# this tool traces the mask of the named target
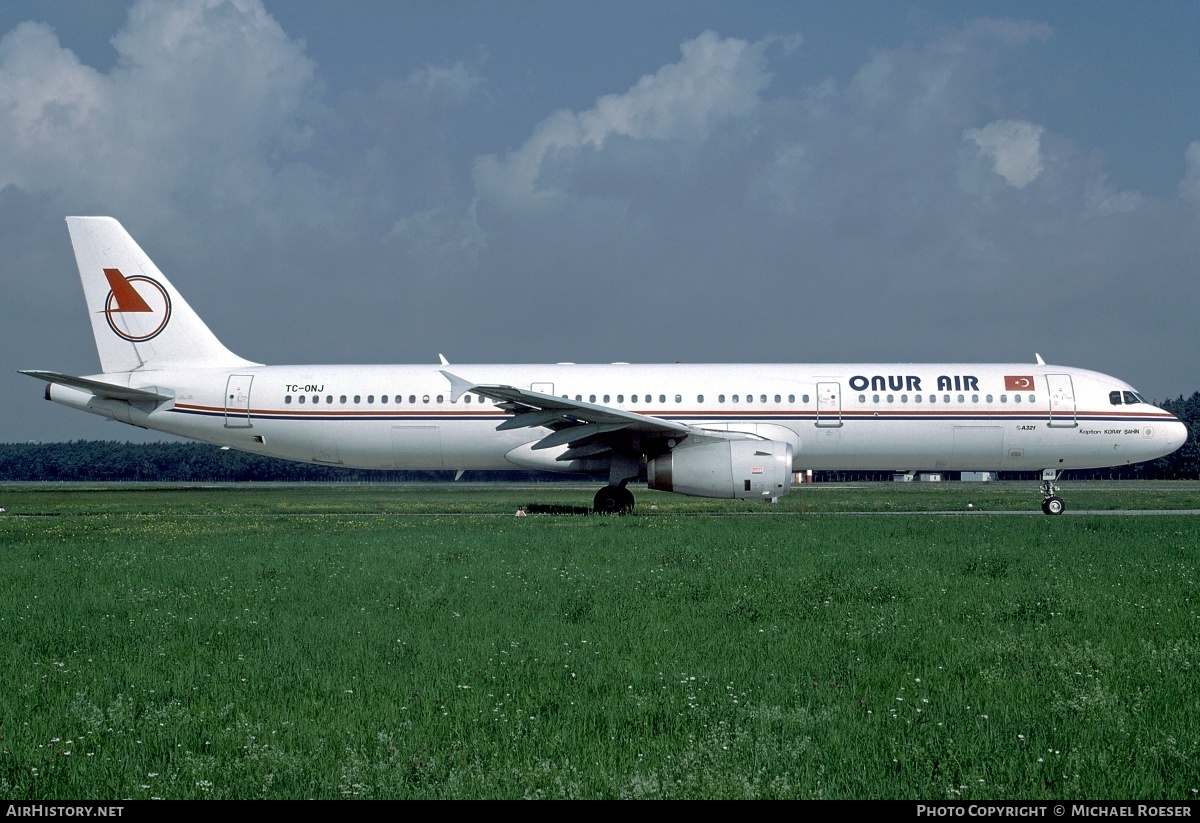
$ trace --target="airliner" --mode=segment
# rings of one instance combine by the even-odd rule
[[[441,356],[429,365],[321,365],[269,366],[243,359],[224,347],[123,227],[112,217],[67,217],[102,372],[81,377],[37,369],[22,372],[47,382],[45,399],[116,421],[252,453],[308,463],[370,469],[483,471],[526,469],[608,476],[593,502],[596,512],[624,513],[635,507],[627,483],[645,477],[648,488],[701,497],[778,500],[804,470],[915,470],[1040,471],[1044,513],[1056,515],[1065,509],[1057,484],[1063,471],[1130,464],[1170,454],[1185,442],[1188,430],[1176,417],[1150,403],[1127,383],[1094,371],[1037,363],[971,364],[636,365],[632,364],[452,365]]]

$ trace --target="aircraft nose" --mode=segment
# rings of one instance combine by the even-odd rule
[[[1177,420],[1167,425],[1167,429],[1166,436],[1171,453],[1180,448],[1187,441],[1189,434],[1189,428],[1182,422]]]

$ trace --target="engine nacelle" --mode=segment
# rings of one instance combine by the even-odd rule
[[[786,495],[791,487],[793,451],[790,444],[769,440],[746,439],[742,440],[723,440],[683,446],[647,461],[648,488],[694,496],[729,499],[738,498],[774,498]]]

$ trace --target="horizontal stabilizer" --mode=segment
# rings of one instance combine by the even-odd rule
[[[153,402],[157,403],[174,399],[174,393],[160,388],[130,388],[92,379],[67,375],[55,372],[35,370],[22,370],[21,373],[52,383],[89,392],[98,396],[111,399],[130,401]]]

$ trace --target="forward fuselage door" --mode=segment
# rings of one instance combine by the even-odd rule
[[[840,384],[836,382],[818,382],[816,391],[817,399],[817,414],[816,427],[842,427],[840,392]]]
[[[225,428],[248,428],[252,426],[249,415],[250,407],[250,392],[253,376],[234,374],[229,376],[225,395]]]
[[[1050,403],[1050,412],[1049,425],[1053,427],[1077,427],[1076,406],[1072,377],[1068,374],[1047,374],[1047,378]]]

